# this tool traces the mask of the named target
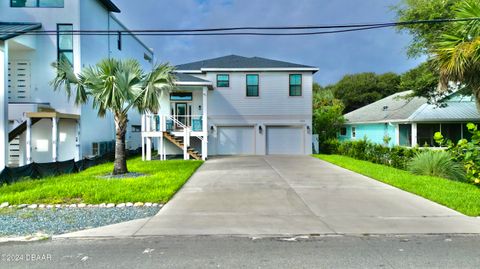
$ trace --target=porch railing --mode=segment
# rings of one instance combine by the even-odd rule
[[[167,115],[149,114],[144,116],[142,127],[142,132],[166,132],[164,131],[173,132],[181,132],[188,127],[191,131],[196,132],[203,132],[203,116],[199,115],[177,116]]]

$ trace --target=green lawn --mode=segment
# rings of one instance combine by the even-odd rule
[[[406,171],[364,161],[358,160],[348,157],[336,155],[315,155],[313,156],[339,166],[380,181],[412,193],[416,194],[470,216],[480,216],[480,188],[471,184],[453,181],[441,178],[415,175]]]
[[[147,175],[142,177],[122,179],[104,179],[99,177],[113,171],[113,164],[109,163],[93,167],[77,174],[71,174],[37,180],[28,180],[0,187],[0,202],[7,202],[11,204],[38,203],[52,204],[59,203],[78,203],[82,202],[88,204],[134,202],[152,202],[165,203],[177,192],[203,162],[199,161],[187,161],[179,160],[143,162],[140,157],[128,160],[128,168],[130,172],[137,172]]]

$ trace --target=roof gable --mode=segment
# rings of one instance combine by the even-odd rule
[[[312,69],[313,72],[317,70],[315,67],[293,63],[281,61],[258,57],[246,57],[235,55],[226,56],[215,58],[198,61],[179,65],[176,67],[177,71],[200,71],[203,69],[250,69],[255,68],[266,69],[273,68],[271,69],[279,68]]]

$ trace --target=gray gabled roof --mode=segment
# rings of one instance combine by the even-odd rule
[[[423,105],[427,103],[427,98],[413,97],[404,98],[412,93],[410,91],[403,92],[397,93],[365,106],[344,115],[348,123],[358,123],[381,122],[399,121],[408,119],[413,113]]]
[[[177,83],[178,82],[191,82],[206,83],[210,83],[211,85],[211,82],[207,80],[202,79],[191,75],[182,73],[175,73]]]
[[[480,121],[480,115],[473,97],[469,96],[462,96],[455,93],[445,98],[444,106],[439,106],[435,104],[429,104],[426,98],[418,97],[410,97],[404,98],[412,93],[410,90],[392,95],[371,104],[358,109],[344,115],[348,124],[374,123],[383,122],[467,122],[472,121],[476,122]]]
[[[99,0],[105,7],[108,11],[113,12],[119,13],[122,11],[110,0]]]
[[[176,67],[177,71],[200,71],[203,69],[252,69],[258,68],[265,69],[273,68],[272,69],[278,68],[311,69],[315,69],[313,71],[318,71],[315,67],[293,63],[269,59],[258,57],[246,57],[235,55],[226,56],[198,61],[179,65]]]
[[[34,30],[41,28],[43,26],[39,23],[33,23],[11,22],[0,22],[0,40],[4,41],[15,37]]]
[[[465,100],[461,101],[446,101],[447,106],[443,107],[439,107],[435,105],[429,104],[425,104],[420,107],[414,114],[409,117],[409,121],[416,122],[440,122],[438,121],[446,122],[450,121],[455,122],[468,122],[472,121],[477,122],[480,120],[480,114],[478,110],[474,101],[468,101]]]

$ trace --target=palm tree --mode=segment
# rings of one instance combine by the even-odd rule
[[[476,100],[477,107],[480,111],[480,19],[456,22],[448,31],[439,37],[432,50],[433,62],[438,69],[440,74],[440,90],[447,89],[450,82],[456,82],[472,92]],[[465,0],[459,7],[455,14],[458,19],[480,18],[480,2],[477,0]]]
[[[69,62],[61,61],[53,64],[58,76],[51,82],[55,90],[64,89],[69,99],[74,93],[76,105],[86,104],[91,98],[94,108],[98,109],[98,117],[104,117],[109,110],[114,117],[116,132],[115,159],[113,173],[115,175],[128,173],[126,161],[125,139],[129,110],[134,108],[140,113],[150,112],[155,113],[160,109],[160,99],[163,91],[173,87],[175,77],[172,73],[173,67],[168,64],[157,65],[151,72],[145,74],[138,61],[132,59],[128,60],[118,60],[109,58],[101,61],[95,65],[83,69],[80,74],[75,74]]]

